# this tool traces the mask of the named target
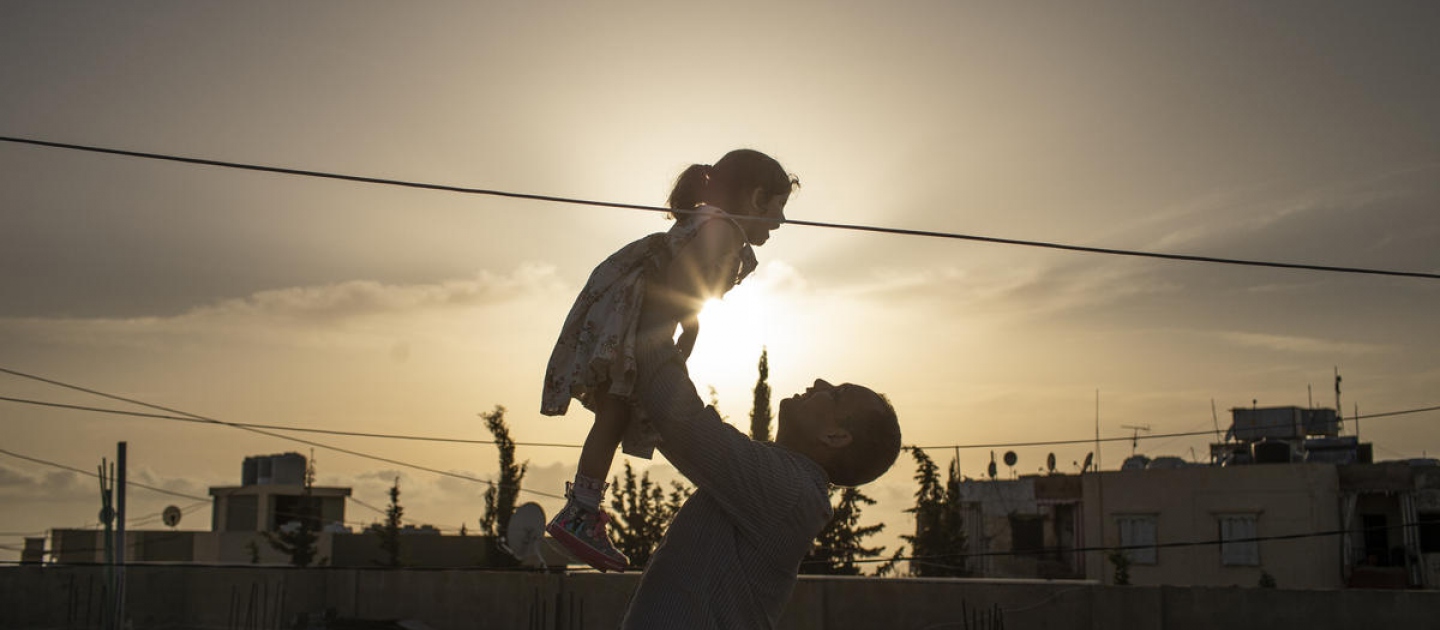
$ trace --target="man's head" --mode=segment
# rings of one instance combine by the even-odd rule
[[[884,397],[865,387],[852,384],[833,385],[818,378],[805,392],[780,401],[776,443],[812,459],[824,468],[833,484],[841,486],[859,486],[874,480],[887,471],[897,458],[901,445],[900,429],[894,409]]]

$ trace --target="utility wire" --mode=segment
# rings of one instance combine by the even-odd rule
[[[1094,438],[1044,441],[982,444],[971,444],[916,446],[907,447],[920,450],[949,449],[967,449],[1044,446],[1056,445],[1091,444],[1098,442],[1119,442],[1168,438],[1203,436],[1213,435],[1216,431],[1212,430],[1158,434],[1134,435],[1102,438],[1098,440]],[[1440,410],[1440,406],[1427,407],[1353,416],[1348,419],[1369,419],[1413,414]]]
[[[382,462],[473,482],[494,485],[500,485],[490,480],[475,478],[470,476],[361,452],[304,439],[240,425],[116,395],[26,373],[6,368],[0,367],[0,372],[76,391],[183,416],[217,425],[227,426],[271,437],[300,443],[315,447]],[[564,499],[562,496],[521,487],[517,490],[551,498]]]
[[[347,496],[347,499],[354,502],[362,508],[366,508],[383,516],[387,514],[383,510],[358,499],[354,498],[354,496]]]
[[[313,433],[343,436],[451,443],[493,445],[498,443],[493,440],[485,440],[394,434],[361,432],[277,425],[233,422],[228,424],[238,427]],[[93,412],[204,424],[213,424],[208,421],[190,417],[115,409],[0,396],[0,401]],[[517,446],[571,448],[582,448],[577,444],[530,442],[513,442]]]
[[[66,465],[24,455],[0,448],[0,453],[5,455],[39,464],[55,467],[91,477],[99,478],[97,473]],[[127,480],[126,485],[133,486],[176,497],[209,502],[210,498],[186,494]]]
[[[569,204],[682,214],[690,211],[642,205],[438,184],[215,160],[5,136],[0,136],[0,141],[54,148],[218,167],[391,186]],[[1358,274],[1440,279],[1440,274],[1435,273],[1239,259],[1083,246],[1041,241],[1014,239],[934,231],[786,219],[781,223],[855,231],[938,238],[1099,254],[1194,262]],[[742,220],[756,220],[752,217],[735,216]]]
[[[213,503],[212,498],[205,498],[171,491],[128,480],[126,484],[182,498],[194,499],[198,502],[181,508],[182,513],[189,513]],[[54,467],[98,478],[98,474],[73,467],[0,449],[0,453],[35,463]],[[126,519],[130,525],[143,525],[163,516],[163,512],[157,512],[152,514]],[[49,530],[36,532],[0,532],[0,537],[24,537],[45,534]],[[382,515],[387,513],[383,510],[351,496],[347,499]],[[346,523],[364,527],[365,523],[358,521],[351,521]],[[91,529],[99,526],[96,524],[74,529]]]
[[[1224,544],[1238,544],[1298,540],[1327,537],[1421,527],[1422,523],[1417,522],[1381,527],[1366,527],[1355,530],[1341,529],[1227,539],[1215,539],[1192,541],[1157,542],[1152,544],[1107,545],[1046,550],[1067,554],[1097,552],[1217,546]],[[963,560],[971,558],[1044,555],[1042,551],[1006,551],[969,552],[952,554],[932,554],[908,556],[852,559],[851,564],[870,564],[906,561],[949,568],[963,568],[935,560]],[[404,567],[408,570],[444,569],[449,570],[504,570],[490,567]],[[221,568],[254,568],[254,565],[205,565],[188,564],[175,566],[203,566]],[[806,560],[801,565],[827,564],[831,560]],[[83,566],[92,563],[80,562],[64,562],[68,566]],[[311,567],[318,568],[353,569],[366,567]],[[91,552],[99,550],[80,548],[79,552]],[[127,565],[144,565],[144,562],[127,562]],[[12,564],[16,561],[0,561]]]
[[[363,432],[266,424],[227,422],[228,426],[358,437],[448,443],[494,445],[496,441],[445,437]],[[0,401],[108,414],[206,424],[213,424],[212,421],[190,417],[70,404],[4,396],[0,396]],[[921,450],[1007,448],[1083,444],[1092,444],[1096,442],[1095,437],[1082,439],[1018,442],[914,446],[907,447]],[[1186,432],[1122,436],[1103,438],[1099,442],[1114,442],[1202,436],[1212,435],[1216,432],[1212,429]],[[1421,408],[1353,416],[1349,419],[1370,419],[1419,413],[1440,410],[1440,405]],[[569,448],[582,448],[577,444],[538,442],[514,442],[515,446]]]
[[[995,551],[924,555],[901,557],[854,559],[851,563],[884,563],[894,561],[919,561],[923,563],[930,560],[945,559],[959,559],[1012,556],[1043,556],[1046,552],[1075,553],[1196,547],[1276,541],[1283,541],[1336,536],[1422,527],[1423,523],[1413,522],[1380,527],[1363,527],[1355,530],[1340,529],[1239,538],[1190,541],[1157,542],[1152,544],[1106,545],[1060,549],[1050,548],[1043,552],[1029,551]],[[808,560],[801,564],[814,564],[831,562],[827,560]],[[937,566],[948,566],[941,563],[928,563]]]

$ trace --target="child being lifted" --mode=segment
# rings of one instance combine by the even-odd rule
[[[541,414],[564,416],[573,397],[594,413],[594,422],[584,443],[573,482],[567,484],[566,503],[545,530],[580,559],[602,571],[624,571],[629,560],[612,545],[605,528],[609,517],[601,506],[608,474],[618,445],[629,455],[651,458],[658,439],[635,396],[637,372],[635,334],[643,307],[650,322],[662,317],[672,331],[682,329],[676,346],[683,358],[689,357],[699,332],[698,314],[707,300],[721,297],[753,271],[757,263],[752,247],[763,245],[784,220],[784,207],[799,182],[774,159],[758,151],[740,149],[727,154],[713,165],[691,165],[679,176],[667,202],[678,220],[667,232],[652,234],[626,245],[597,266],[571,308],[550,357],[545,378]]]

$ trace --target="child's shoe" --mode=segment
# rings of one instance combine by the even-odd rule
[[[547,525],[546,532],[559,542],[576,557],[598,570],[623,572],[628,565],[628,558],[614,547],[607,534],[606,525],[611,518],[602,510],[593,512],[577,504],[573,498],[569,498],[565,506]]]

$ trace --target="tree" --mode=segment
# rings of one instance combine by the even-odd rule
[[[491,482],[484,495],[485,512],[480,522],[482,535],[501,536],[515,509],[516,500],[529,462],[516,464],[514,455],[515,443],[511,438],[504,417],[505,407],[497,405],[491,413],[481,413],[487,428],[493,436],[499,453],[499,482]]]
[[[247,541],[246,550],[248,554],[249,562],[252,564],[259,564],[260,555],[259,546],[257,545],[256,540],[252,538],[251,540]]]
[[[381,550],[385,553],[385,559],[381,564],[388,567],[397,568],[401,566],[400,558],[401,554],[401,530],[403,510],[398,501],[400,493],[397,477],[389,492],[390,503],[386,510],[386,521],[382,524],[372,524],[369,529],[379,537]]]
[[[832,500],[838,488],[841,500],[833,509],[833,517],[817,538],[811,551],[801,565],[801,573],[835,575],[858,575],[862,573],[858,562],[868,558],[879,557],[886,547],[864,547],[863,540],[884,530],[885,524],[879,524],[861,527],[859,523],[862,506],[877,503],[857,488],[839,488],[833,486],[829,489]]]
[[[1131,564],[1131,560],[1124,550],[1116,549],[1107,552],[1106,557],[1113,566],[1113,574],[1112,583],[1115,585],[1130,585],[1130,579],[1129,568]]]
[[[261,532],[273,549],[290,557],[290,561],[293,566],[306,567],[314,562],[317,551],[318,529],[318,515],[312,491],[315,475],[312,452],[311,459],[307,463],[302,494],[292,512],[277,512],[278,517],[290,516],[292,520],[283,522],[277,531],[268,531]]]
[[[516,464],[514,455],[515,443],[511,438],[504,418],[505,407],[497,405],[492,412],[480,414],[493,437],[499,452],[499,477],[497,482],[491,482],[484,495],[484,513],[480,520],[480,533],[491,538],[491,564],[504,567],[518,566],[519,562],[499,546],[509,522],[515,510],[516,499],[529,462]]]
[[[963,563],[967,549],[960,509],[958,461],[951,461],[946,482],[941,482],[935,462],[919,448],[909,448],[917,463],[916,481],[921,485],[916,493],[916,505],[906,511],[915,514],[916,530],[914,535],[902,535],[913,550],[909,574],[924,577],[947,576],[964,576],[969,574]]]
[[[627,556],[632,567],[644,567],[662,539],[671,521],[693,489],[678,481],[672,481],[668,496],[660,483],[651,481],[648,470],[637,479],[630,462],[625,461],[624,481],[617,475],[612,482],[611,517],[610,533],[616,548]]]
[[[899,562],[903,560],[907,547],[901,546],[893,553],[889,559],[877,566],[873,574],[875,577],[886,577],[898,574],[897,566]]]
[[[768,381],[768,349],[763,348],[758,365],[759,376],[754,391],[754,399],[750,417],[751,421],[750,435],[755,441],[770,441],[770,426],[772,418],[770,403],[771,391]]]

